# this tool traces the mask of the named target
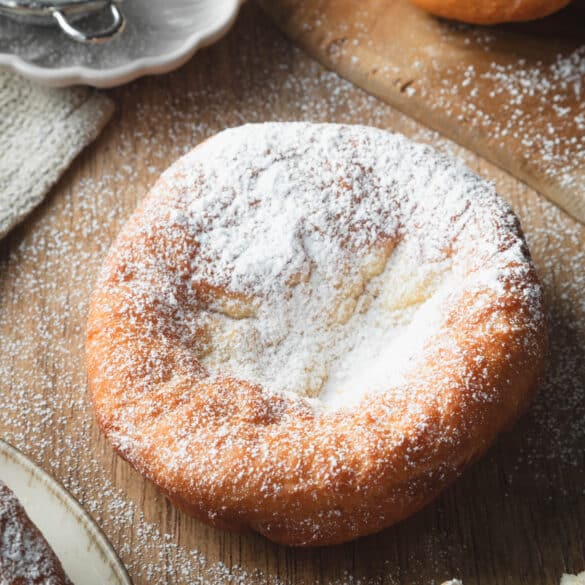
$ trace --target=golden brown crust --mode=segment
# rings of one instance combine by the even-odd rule
[[[404,421],[387,417],[383,401],[374,401],[358,412],[335,416],[324,422],[300,413],[273,430],[275,404],[266,404],[244,385],[227,385],[223,388],[190,381],[188,371],[181,371],[182,381],[166,389],[164,400],[172,415],[156,423],[150,434],[168,450],[180,449],[171,437],[174,426],[190,427],[192,420],[201,419],[201,410],[207,410],[205,432],[193,432],[190,438],[190,455],[193,460],[221,445],[217,438],[209,434],[215,420],[229,415],[232,427],[262,443],[271,458],[246,483],[231,485],[229,492],[217,484],[192,486],[192,477],[178,469],[172,477],[154,445],[149,445],[139,454],[129,454],[118,446],[118,451],[163,490],[180,509],[216,527],[240,530],[249,527],[282,544],[334,544],[377,531],[407,517],[427,504],[470,463],[482,455],[502,428],[508,428],[526,407],[540,375],[545,347],[544,335],[541,331],[529,353],[524,346],[522,328],[513,336],[507,335],[489,341],[469,335],[469,328],[477,326],[484,316],[463,311],[452,319],[453,331],[457,331],[457,347],[466,352],[467,372],[476,372],[478,368],[471,362],[479,355],[485,356],[493,368],[489,379],[482,382],[505,390],[494,404],[476,403],[466,394],[455,397],[455,391],[464,386],[462,381],[453,380],[453,403],[446,413],[438,405],[427,416],[433,422],[423,432],[415,433],[395,448],[387,448],[383,457],[373,448],[370,461],[363,461],[363,452],[356,450],[356,460],[345,464],[352,473],[319,473],[322,463],[341,450],[340,444],[385,442],[390,446]],[[98,420],[107,435],[125,387],[135,381],[114,377],[103,380],[103,363],[116,363],[116,355],[137,331],[127,330],[118,338],[108,316],[96,310],[100,303],[99,293],[93,298],[88,339],[88,372]],[[439,349],[418,381],[419,386],[433,388],[439,367],[446,359]],[[242,455],[237,450],[222,454],[215,464],[231,483],[230,470],[237,469]],[[264,500],[257,510],[256,494],[263,492],[263,483],[283,482],[290,490],[280,489],[277,501]],[[455,445],[445,444],[438,449],[435,440],[443,435],[443,424],[461,428],[461,435]],[[331,508],[345,511],[343,516],[332,522],[323,522],[320,518],[324,501]],[[515,306],[511,303],[504,308],[489,307],[488,312],[499,311],[502,319],[518,322]],[[310,493],[297,493],[295,485],[304,483],[306,475],[323,476],[322,482],[314,481]],[[178,365],[172,351],[160,356],[168,362],[169,374]],[[198,395],[185,402],[181,399],[193,382]],[[317,444],[309,456],[299,457],[308,447],[309,440]],[[327,437],[320,436],[319,424],[328,424]],[[279,468],[296,471],[280,478]],[[201,457],[201,468],[211,464],[205,457]],[[322,525],[317,535],[311,521]]]
[[[484,231],[493,245],[484,250],[482,237],[465,244],[460,232],[449,244],[464,271],[473,274],[493,264],[505,275],[503,285],[464,284],[452,294],[440,327],[425,348],[424,359],[399,387],[364,398],[357,408],[315,414],[303,400],[295,400],[231,376],[210,377],[193,347],[203,331],[187,332],[179,326],[176,311],[177,303],[186,322],[209,302],[209,286],[197,282],[187,293],[186,286],[199,259],[199,242],[183,224],[172,223],[172,231],[152,219],[183,203],[184,193],[165,178],[127,224],[112,249],[91,300],[87,336],[87,364],[89,383],[98,422],[119,453],[154,483],[181,509],[214,526],[238,530],[251,528],[280,543],[292,545],[336,544],[382,529],[412,514],[430,501],[471,462],[483,454],[500,431],[510,426],[527,406],[542,371],[546,343],[542,302],[537,276],[527,254],[520,228],[510,210],[486,187],[485,198],[466,202],[470,215],[464,225],[471,235],[493,224],[495,232]],[[166,312],[156,297],[139,299],[169,275],[174,270],[173,309]],[[393,137],[405,151],[405,161],[411,145]],[[238,140],[247,132],[238,128],[233,135]],[[470,189],[483,185],[471,178]],[[300,136],[314,130],[302,126]],[[350,131],[341,126],[340,137]],[[175,173],[183,173],[188,160]],[[416,159],[420,149],[412,147]]]
[[[532,20],[545,17],[554,13],[567,6],[572,0],[522,0],[513,2],[509,0],[480,0],[476,1],[458,0],[410,0],[415,4],[436,15],[444,18],[458,20],[469,23],[486,25],[510,22]]]

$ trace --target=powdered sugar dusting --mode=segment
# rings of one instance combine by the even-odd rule
[[[129,287],[128,320],[146,311],[160,312],[160,328],[199,332],[190,340],[200,361],[212,376],[230,376],[263,386],[265,390],[314,398],[313,405],[334,408],[358,403],[366,394],[387,390],[421,365],[418,356],[443,324],[451,290],[474,286],[483,292],[478,297],[491,304],[494,296],[506,295],[510,281],[528,270],[521,240],[506,230],[515,223],[491,186],[457,164],[403,138],[366,127],[329,125],[268,124],[247,126],[225,131],[188,155],[163,175],[144,211],[146,218],[131,237],[146,242],[122,253],[124,287]],[[164,270],[169,252],[154,262],[148,256],[151,236],[172,239],[173,262],[184,268]],[[525,291],[537,329],[540,293],[538,289]],[[180,302],[177,298],[201,295],[200,289],[213,291],[204,300]],[[175,237],[178,232],[197,252],[195,257]],[[162,378],[154,366],[151,385]],[[475,262],[461,257],[474,250]],[[192,292],[181,292],[186,279]]]
[[[0,481],[0,584],[5,585],[72,585],[65,575],[59,561],[47,542],[28,517],[21,504],[5,484]]]
[[[170,167],[115,242],[93,296],[88,323],[88,372],[98,418],[108,438],[127,460],[180,503],[185,501],[200,518],[232,527],[250,526],[279,542],[310,544],[336,543],[378,530],[404,517],[430,498],[416,487],[431,481],[435,493],[491,442],[500,427],[512,421],[538,379],[544,350],[542,295],[515,217],[489,184],[459,164],[401,136],[362,126],[295,124],[244,125],[215,136]],[[307,398],[337,412],[307,413]],[[261,245],[281,235],[286,243],[272,248]]]
[[[563,574],[561,580],[560,585],[585,585],[585,571],[584,571],[576,575]]]
[[[537,174],[545,179],[575,193],[574,198],[578,202],[585,185],[585,176],[582,171],[585,154],[585,87],[582,82],[585,77],[585,45],[570,52],[557,54],[550,62],[533,62],[521,59],[508,63],[491,62],[485,70],[469,65],[460,73],[462,80],[461,85],[443,85],[436,105],[454,116],[461,123],[470,124],[479,131],[486,131],[495,146],[501,147],[510,141],[517,150],[518,154],[533,165]],[[499,104],[497,115],[481,104],[482,90],[492,100]],[[460,109],[452,103],[455,95],[461,102]],[[536,149],[539,155],[531,156]]]
[[[414,14],[405,35],[388,36],[383,26],[377,26],[376,17],[383,22],[389,16],[377,2],[354,5],[347,11],[336,11],[328,5],[312,5],[311,17],[304,16],[307,37],[298,35],[301,42],[307,43],[351,79],[395,100],[399,107],[426,115],[424,119],[448,135],[480,149],[483,155],[545,193],[562,207],[581,219],[585,216],[585,175],[583,171],[585,159],[585,45],[577,25],[583,14],[577,3],[555,22],[530,25],[490,27],[472,26]],[[409,59],[394,55],[394,47],[402,42]],[[421,40],[418,47],[412,40],[418,36]],[[395,15],[408,8],[396,7]]]
[[[574,504],[582,495],[583,471],[585,348],[584,263],[576,251],[585,239],[585,230],[552,205],[521,186],[510,192],[510,180],[433,132],[424,129],[315,64],[270,29],[265,20],[259,20],[255,44],[249,42],[250,11],[245,8],[242,23],[225,42],[203,54],[182,73],[159,80],[143,80],[116,93],[122,112],[97,148],[102,156],[112,150],[111,171],[98,178],[93,164],[83,164],[25,227],[3,242],[0,271],[0,428],[5,438],[25,451],[67,486],[99,522],[120,553],[136,584],[314,583],[338,585],[430,585],[460,574],[465,582],[474,582],[476,566],[490,576],[494,563],[510,568],[504,549],[524,551],[528,562],[537,545],[543,547],[552,574],[583,571],[584,564],[577,547],[564,548],[558,537],[566,533],[562,518],[580,514]],[[235,536],[208,530],[167,506],[159,495],[117,461],[114,466],[110,448],[98,441],[86,394],[81,349],[89,292],[108,247],[129,214],[162,170],[200,141],[229,125],[277,119],[304,119],[314,121],[361,122],[398,130],[468,160],[470,165],[500,180],[499,192],[514,199],[545,287],[551,319],[552,345],[547,378],[535,404],[519,428],[439,502],[411,520],[377,536],[340,547],[315,551],[284,550],[253,536]],[[240,88],[237,108],[232,107],[233,90],[214,74],[230,42],[237,48],[230,52],[230,70]],[[448,527],[458,525],[456,510],[472,512],[478,523],[465,516],[476,540]],[[522,519],[529,515],[539,530],[528,537]],[[502,476],[506,489],[489,482],[491,475]],[[534,583],[546,584],[525,566]],[[148,126],[136,125],[133,110]]]

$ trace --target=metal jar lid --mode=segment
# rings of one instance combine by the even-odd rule
[[[7,16],[25,24],[38,25],[58,25],[65,34],[76,41],[87,43],[96,43],[108,41],[124,29],[125,21],[124,16],[117,2],[113,0],[0,0],[0,14]],[[81,18],[96,16],[104,12],[109,12],[110,22],[105,26],[97,30],[85,31],[77,27],[74,23]]]

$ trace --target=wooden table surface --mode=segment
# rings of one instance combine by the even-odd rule
[[[245,6],[234,30],[219,44],[202,52],[181,69],[169,75],[145,79],[109,92],[118,107],[117,113],[100,138],[79,157],[38,210],[0,245],[0,433],[67,486],[96,518],[124,560],[136,585],[166,583],[250,583],[431,585],[457,576],[466,585],[557,585],[563,572],[585,571],[585,229],[521,183],[471,153],[457,147],[317,65],[278,33],[254,3]],[[485,458],[424,511],[386,531],[343,546],[304,550],[277,546],[254,534],[231,534],[211,529],[176,511],[156,490],[111,452],[93,420],[86,391],[83,344],[88,297],[102,258],[123,222],[163,169],[197,142],[227,126],[274,119],[355,122],[396,130],[463,157],[473,169],[496,182],[499,191],[519,213],[546,289],[551,325],[551,353],[547,377],[533,407],[512,432],[502,437]]]

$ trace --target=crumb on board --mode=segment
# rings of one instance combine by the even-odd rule
[[[569,574],[563,574],[561,580],[560,585],[585,585],[585,571],[575,575]]]

